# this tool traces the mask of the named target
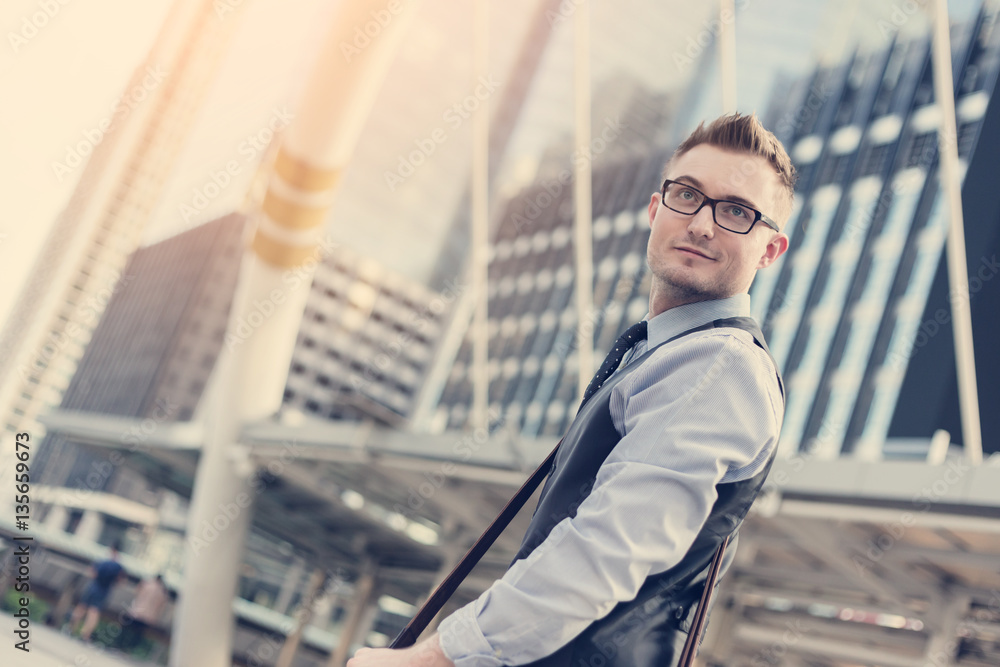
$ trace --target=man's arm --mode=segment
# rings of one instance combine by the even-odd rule
[[[759,470],[777,439],[780,424],[775,373],[764,353],[740,335],[712,332],[657,351],[644,365],[614,388],[611,413],[619,412],[616,426],[625,434],[600,469],[593,489],[573,517],[562,520],[527,558],[518,561],[478,599],[442,621],[439,627],[441,649],[459,667],[527,663],[553,653],[622,601],[632,599],[648,576],[667,570],[681,560],[709,514],[716,497],[715,485],[735,470],[747,478]]]

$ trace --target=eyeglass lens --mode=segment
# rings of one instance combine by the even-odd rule
[[[714,207],[715,221],[722,226],[733,231],[746,232],[752,225],[755,219],[755,212],[751,209],[734,202],[726,201],[718,201]],[[669,183],[666,187],[665,199],[664,203],[669,207],[682,213],[690,214],[695,212],[703,203],[705,196],[701,192],[679,183]]]

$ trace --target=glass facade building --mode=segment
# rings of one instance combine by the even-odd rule
[[[900,415],[923,407],[899,400],[934,282],[940,282],[948,222],[938,182],[937,133],[941,115],[933,99],[929,38],[895,42],[889,48],[856,54],[846,62],[779,85],[764,121],[786,145],[799,172],[794,210],[788,226],[790,249],[773,267],[760,272],[751,289],[752,308],[786,380],[788,400],[781,444],[785,454],[800,451],[832,458],[848,452],[877,458]],[[556,179],[537,183],[510,200],[491,247],[489,301],[491,419],[527,437],[562,434],[578,402],[575,345],[577,329],[592,330],[596,360],[600,360],[620,332],[646,314],[648,287],[644,253],[649,232],[646,206],[671,147],[659,147],[595,168],[593,176],[594,311],[580,318],[573,307],[572,183]],[[983,129],[997,79],[999,42],[995,11],[986,8],[976,19],[953,29],[959,155],[965,169],[974,155],[990,155],[990,128]],[[438,403],[435,424],[440,428],[463,428],[469,419],[471,341],[465,340]],[[996,226],[994,218],[965,217],[967,236]],[[970,247],[969,271],[976,269],[983,249]],[[981,381],[981,403],[991,395],[991,378]],[[966,205],[983,193],[965,188]]]

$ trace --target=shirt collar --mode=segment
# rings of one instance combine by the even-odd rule
[[[750,298],[748,293],[739,293],[726,298],[696,302],[675,307],[663,312],[652,318],[647,314],[645,318],[648,322],[647,337],[647,349],[654,347],[683,332],[708,323],[717,319],[750,315]]]

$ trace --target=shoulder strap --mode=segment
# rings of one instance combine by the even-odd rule
[[[697,610],[690,629],[677,667],[688,667],[692,665],[700,644],[700,638],[706,624],[707,613],[717,580],[725,550],[731,537],[727,536],[717,549],[713,558],[708,574],[704,591],[699,601]]]
[[[490,525],[471,547],[455,567],[435,589],[408,624],[404,627],[388,648],[403,648],[413,645],[423,631],[507,526],[548,473],[552,465],[561,440],[556,446],[513,496]]]

